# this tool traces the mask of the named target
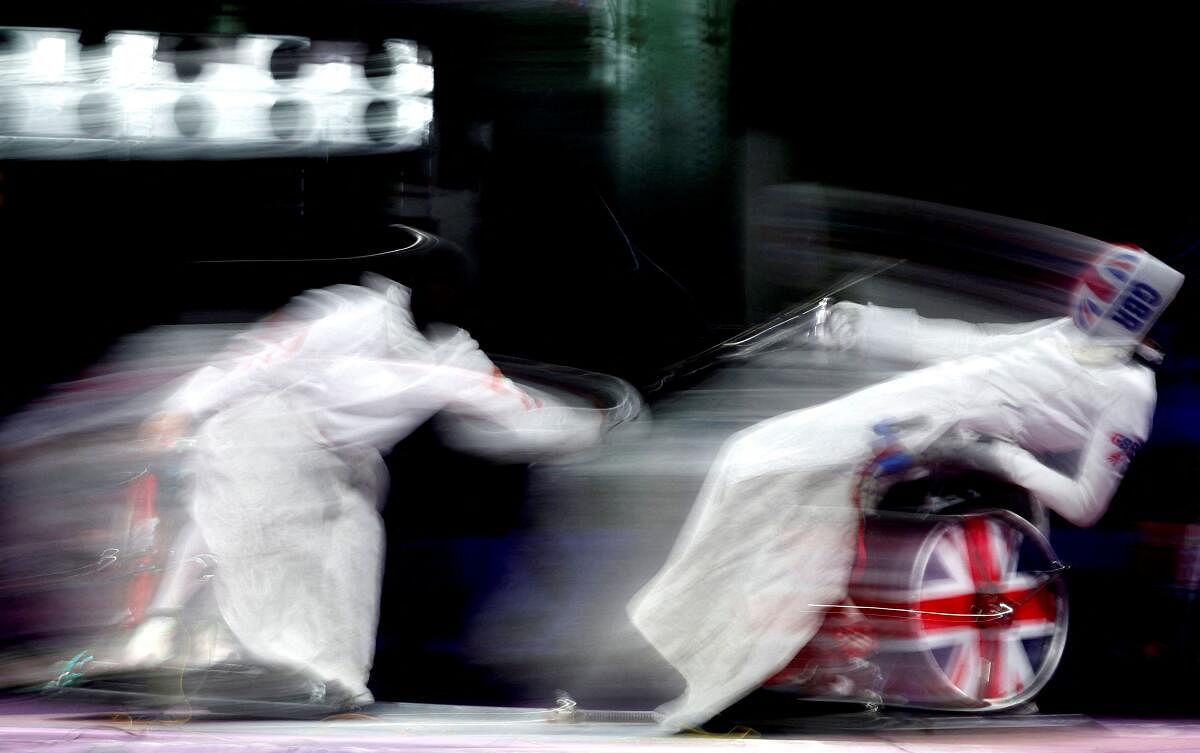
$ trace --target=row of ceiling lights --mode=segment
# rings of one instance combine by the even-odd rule
[[[427,143],[432,116],[433,67],[426,50],[407,40],[390,40],[373,50],[357,43],[263,36],[184,36],[139,32],[113,32],[99,45],[80,44],[79,31],[52,29],[0,28],[0,136],[182,141],[214,147],[235,144],[243,146],[264,140],[297,144],[417,148]]]

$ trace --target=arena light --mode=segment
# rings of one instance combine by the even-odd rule
[[[413,42],[406,40],[388,40],[383,46],[390,57],[393,70],[392,75],[383,80],[378,86],[383,90],[388,90],[401,95],[431,95],[434,87],[433,67],[425,59],[424,52]]]
[[[65,78],[67,67],[67,40],[60,36],[46,36],[37,41],[31,57],[30,66],[35,81],[50,82],[62,82]]]
[[[129,32],[119,32],[108,35],[109,64],[107,68],[111,84],[117,87],[133,87],[151,84],[165,75],[166,65],[157,62],[155,58],[158,42],[157,35]]]
[[[420,64],[404,64],[398,67],[395,80],[397,89],[399,93],[411,95],[431,95],[434,87],[433,66]]]
[[[0,29],[0,79],[7,83],[60,83],[66,81],[76,65],[79,32],[65,29],[41,29],[9,27]]]
[[[310,66],[315,70],[306,79],[307,87],[317,92],[324,93],[338,93],[354,88],[354,68],[349,62],[331,62],[314,66]]]
[[[390,39],[372,53],[363,44],[266,35],[194,37],[125,30],[109,33],[103,45],[80,46],[79,31],[0,27],[0,156],[33,157],[49,151],[58,159],[78,150],[80,156],[99,156],[106,147],[118,156],[161,158],[243,156],[259,154],[327,154],[415,149],[428,144],[432,121],[433,70],[427,51],[410,41]]]

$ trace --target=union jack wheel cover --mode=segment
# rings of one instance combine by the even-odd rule
[[[1067,634],[1068,606],[1061,568],[1046,538],[1031,523],[1008,511],[998,510],[952,518],[934,529],[926,539],[912,571],[912,586],[920,616],[914,638],[929,666],[952,694],[983,711],[1003,710],[1031,700],[1051,677],[1061,658]]]

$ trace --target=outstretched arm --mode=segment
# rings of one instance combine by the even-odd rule
[[[921,317],[912,309],[896,309],[841,301],[832,307],[827,325],[830,339],[834,345],[872,355],[919,365],[984,353],[1014,344],[1033,332],[1054,325],[1058,320],[1051,319],[1015,324],[977,324],[951,319],[936,319]]]
[[[439,381],[447,394],[445,410],[439,420],[439,428],[448,443],[460,449],[502,459],[524,460],[562,454],[593,446],[601,440],[605,426],[603,414],[595,409],[563,405],[550,396],[516,384],[495,367],[470,336],[462,330],[446,330],[433,338],[440,371]]]

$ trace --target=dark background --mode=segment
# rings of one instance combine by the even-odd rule
[[[80,28],[96,39],[112,28],[204,33],[214,28],[372,42],[391,36],[414,38],[432,49],[436,73],[434,142],[420,153],[351,158],[196,162],[0,162],[0,250],[2,254],[6,413],[96,360],[118,336],[147,326],[269,309],[296,291],[297,278],[281,273],[197,271],[197,259],[355,253],[387,222],[406,222],[453,239],[474,268],[459,281],[470,293],[444,315],[468,327],[487,349],[618,374],[640,384],[659,368],[746,324],[741,265],[744,223],[757,188],[780,182],[812,182],[919,198],[1047,223],[1108,240],[1138,243],[1190,274],[1200,236],[1200,153],[1192,104],[1196,64],[1172,19],[978,15],[841,12],[791,2],[697,2],[700,23],[684,24],[683,4],[643,2],[376,2],[7,3],[0,24]],[[1075,568],[1072,637],[1062,670],[1042,697],[1045,708],[1147,714],[1194,714],[1196,584],[1178,573],[1186,524],[1196,522],[1197,398],[1194,294],[1186,287],[1170,313],[1171,357],[1162,371],[1156,431],[1105,521],[1092,531],[1055,530],[1056,543]],[[404,593],[385,615],[374,683],[381,696],[417,700],[503,703],[519,691],[455,654],[461,628],[505,564],[504,536],[521,527],[524,473],[450,455],[424,430],[398,448],[391,463],[406,474],[408,502],[389,509],[388,593]],[[605,48],[637,56],[640,78],[627,86],[603,72]],[[599,28],[593,19],[608,12],[622,22]]]

